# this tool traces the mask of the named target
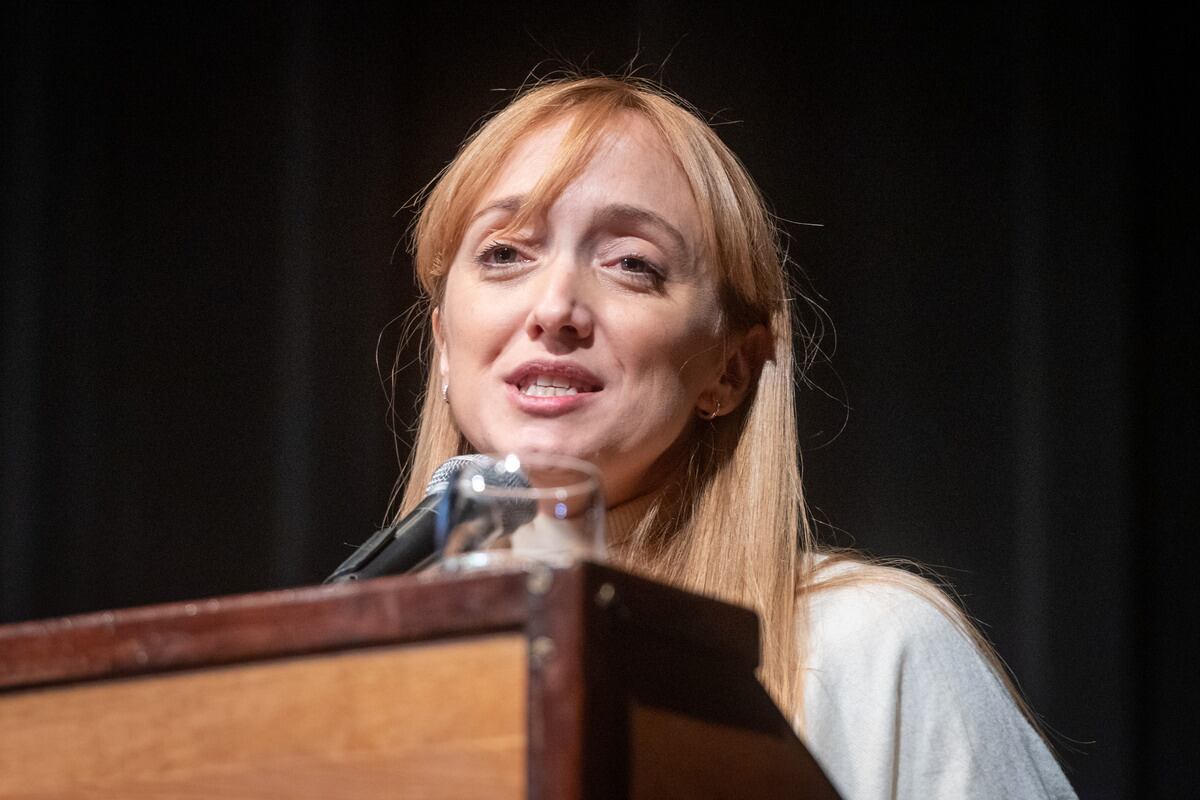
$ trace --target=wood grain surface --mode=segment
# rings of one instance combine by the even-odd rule
[[[333,586],[311,587],[148,606],[0,626],[0,688],[160,672],[164,670],[252,660],[389,643],[407,642],[452,635],[520,629],[526,617],[525,577],[518,573],[450,577],[398,576]]]
[[[629,797],[633,800],[693,800],[697,798],[779,800],[802,797],[806,800],[839,800],[810,755],[787,739],[718,723],[635,703],[631,707],[631,764]]]
[[[185,800],[216,797],[240,800],[275,798],[500,798],[525,796],[526,682],[526,641],[516,633],[367,649],[144,677],[0,693],[0,798],[32,800],[67,798]]]

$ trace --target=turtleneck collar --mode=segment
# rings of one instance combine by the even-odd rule
[[[629,537],[654,503],[658,498],[658,492],[651,492],[608,509],[606,516],[606,539],[611,544],[625,542]]]

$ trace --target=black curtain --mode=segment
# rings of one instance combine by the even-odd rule
[[[411,218],[405,203],[452,157],[464,134],[538,68],[544,73],[566,62],[610,72],[636,62],[708,113],[762,185],[790,236],[790,252],[837,329],[802,401],[806,482],[827,540],[930,564],[953,582],[1053,732],[1070,777],[1084,798],[1180,796],[1197,775],[1180,743],[1190,740],[1195,631],[1190,457],[1195,435],[1189,379],[1196,325],[1183,269],[1195,265],[1193,92],[1185,80],[1187,21],[1147,10],[1045,8],[1032,2],[904,9],[801,5],[773,15],[747,9],[699,11],[678,1],[576,6],[411,9],[397,4],[25,4],[6,13],[2,36],[3,269],[0,292],[0,621],[318,582],[384,518],[420,385],[412,346],[402,355],[396,444],[383,388],[415,290],[401,242]]]

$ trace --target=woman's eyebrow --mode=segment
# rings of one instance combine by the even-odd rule
[[[649,227],[659,230],[668,236],[685,261],[691,259],[691,249],[686,239],[680,231],[663,217],[652,210],[628,204],[610,204],[600,209],[595,213],[593,221],[596,226],[607,226],[618,224],[632,224],[641,227]]]
[[[677,228],[656,212],[643,207],[622,203],[613,203],[598,209],[593,216],[593,225],[600,227],[607,227],[617,225],[630,225],[653,228],[663,233],[670,239],[683,263],[688,263],[692,257],[692,250],[686,238]],[[473,224],[479,219],[492,212],[499,211],[517,213],[528,198],[523,194],[515,194],[492,201],[478,210],[472,217],[468,224]]]
[[[503,211],[514,213],[520,209],[526,199],[526,195],[511,195],[492,202],[477,211],[471,218],[468,224],[472,224],[481,217],[493,211]]]

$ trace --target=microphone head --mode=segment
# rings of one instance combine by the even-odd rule
[[[495,459],[482,454],[467,454],[453,457],[444,461],[434,472],[426,485],[425,496],[444,494],[449,486],[468,465],[473,465],[484,471],[495,463]]]
[[[529,480],[515,459],[497,460],[482,456],[480,461],[475,461],[463,466],[462,474],[479,493],[470,498],[475,502],[491,505],[498,516],[504,531],[508,533],[531,521],[537,515],[538,507],[537,501],[519,491],[531,488]]]

